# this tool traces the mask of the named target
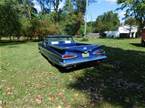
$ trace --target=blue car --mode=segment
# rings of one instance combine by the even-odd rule
[[[102,46],[88,44],[82,43],[78,43],[73,40],[72,36],[62,36],[58,35],[60,36],[49,36],[43,40],[43,41],[38,44],[41,54],[45,56],[50,62],[58,66],[63,67],[68,67],[73,66],[79,64],[86,63],[94,61],[99,62],[107,58],[106,54],[105,56],[105,51],[100,47]]]

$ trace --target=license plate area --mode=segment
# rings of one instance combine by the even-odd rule
[[[84,58],[89,57],[89,53],[88,52],[84,52],[83,54],[82,52],[82,57]]]

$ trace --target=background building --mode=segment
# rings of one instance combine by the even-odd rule
[[[119,38],[119,37],[122,38],[136,38],[137,30],[138,32],[138,28],[139,27],[135,26],[124,25],[117,28],[119,29],[116,31],[107,31],[105,32],[106,36],[106,37]]]

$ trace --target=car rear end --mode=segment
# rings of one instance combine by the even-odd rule
[[[60,63],[62,67],[70,66],[84,63],[96,61],[97,62],[99,62],[106,59],[107,57],[104,50],[100,47],[102,46],[90,45],[82,45],[84,46],[80,46],[72,47],[70,48],[65,50],[65,52],[62,56],[62,62]]]

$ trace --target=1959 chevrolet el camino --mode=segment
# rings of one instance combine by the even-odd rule
[[[105,56],[105,52],[102,48],[101,50],[101,46],[88,44],[82,43],[77,43],[73,40],[72,36],[62,36],[58,35],[60,36],[49,36],[43,40],[43,41],[38,44],[39,49],[42,55],[43,55],[50,61],[54,64],[59,66],[62,67],[68,67],[79,64],[84,63],[86,63],[94,61],[101,61],[107,58],[106,54]]]

